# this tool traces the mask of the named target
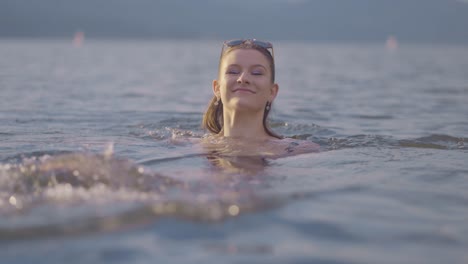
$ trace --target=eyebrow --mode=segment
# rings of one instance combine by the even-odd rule
[[[263,66],[265,65],[259,64],[253,64],[255,65],[251,65],[249,68],[261,67],[265,69],[266,71],[267,69],[267,67]],[[238,64],[233,63],[235,64],[232,64],[226,65],[226,69],[227,68],[235,66],[240,67],[242,66]]]

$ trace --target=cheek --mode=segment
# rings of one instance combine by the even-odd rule
[[[259,83],[259,87],[260,86],[262,87],[262,91],[270,91],[272,89],[273,85],[270,80],[261,80],[263,81]]]
[[[231,85],[236,82],[236,79],[232,77],[227,76],[227,77],[222,78],[221,84],[225,87]]]
[[[230,88],[230,80],[228,79],[223,78],[220,82],[220,85],[219,89],[221,93],[226,93],[228,89],[229,86]]]

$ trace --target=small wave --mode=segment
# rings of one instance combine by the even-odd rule
[[[15,119],[15,122],[19,124],[37,123],[49,123],[55,120],[52,118],[47,117],[45,118],[26,118],[18,119],[20,118]]]
[[[157,123],[141,124],[130,126],[130,130],[129,135],[134,136],[144,139],[166,140],[175,137],[195,137],[199,138],[203,136],[203,131],[201,131],[201,126],[199,118],[197,114],[197,118],[183,117],[178,117],[170,118],[162,120]]]
[[[128,92],[123,94],[122,93],[121,97],[128,98],[139,98],[147,96],[143,93],[133,92]]]
[[[183,183],[156,173],[145,173],[145,168],[128,160],[116,158],[109,155],[102,155],[86,153],[70,153],[54,156],[47,155],[36,157],[28,157],[18,164],[12,163],[0,164],[0,215],[6,212],[30,210],[39,201],[74,203],[96,201],[108,202],[118,198],[112,195],[101,197],[99,193],[107,190],[111,195],[113,191],[125,190],[128,197],[137,193],[137,197],[158,197],[164,194],[172,187],[183,186]],[[126,195],[120,198],[126,199]]]
[[[390,115],[351,115],[351,117],[361,119],[371,119],[380,120],[393,119],[394,117]]]
[[[423,148],[442,149],[466,149],[465,143],[468,139],[468,138],[456,137],[448,135],[435,134],[429,136],[408,140],[400,140],[398,145],[405,147]]]
[[[143,160],[138,161],[137,163],[143,165],[147,166],[165,162],[170,161],[185,159],[193,157],[204,156],[207,154],[203,153],[194,153],[192,154],[178,155],[174,156],[157,158],[151,158]]]
[[[309,124],[293,123],[281,121],[273,121],[269,124],[275,131],[284,136],[299,139],[307,139],[311,136],[321,137],[335,135],[336,132],[328,128],[323,127],[316,124]]]
[[[205,201],[197,197],[192,197],[197,199],[192,199],[145,202],[133,206],[128,209],[121,212],[105,215],[100,214],[88,215],[81,213],[80,217],[63,219],[57,213],[64,210],[73,210],[73,207],[58,207],[55,212],[58,215],[49,215],[48,221],[41,222],[18,227],[0,225],[0,240],[12,240],[50,237],[51,236],[60,236],[81,235],[91,233],[112,231],[129,226],[140,225],[155,221],[162,218],[174,218],[197,222],[218,222],[233,217],[250,212],[263,210],[279,206],[284,202],[277,198],[273,197],[268,197],[271,199],[261,198],[249,197],[245,203],[240,200],[226,199],[211,200]],[[99,210],[102,208],[94,206],[91,211]],[[114,203],[106,206],[119,207]]]
[[[444,95],[448,94],[453,95],[465,95],[468,91],[468,86],[465,87],[461,86],[441,86],[443,87],[438,87],[427,89],[426,92],[433,94],[439,95],[443,94]]]
[[[17,239],[55,235],[66,235],[118,229],[123,226],[141,223],[161,217],[173,217],[201,221],[217,221],[247,212],[265,209],[279,203],[274,197],[261,198],[245,182],[242,188],[237,188],[230,183],[194,182],[177,179],[159,174],[129,160],[107,155],[88,153],[68,153],[51,155],[34,156],[30,153],[19,163],[0,163],[0,239]]]
[[[18,163],[29,160],[36,160],[40,158],[41,157],[53,156],[71,153],[71,151],[63,150],[48,150],[46,151],[37,151],[26,153],[22,153],[7,157],[0,161],[0,162],[5,163]]]
[[[396,141],[395,139],[389,136],[371,135],[352,135],[354,136],[349,136],[345,138],[334,137],[322,139],[316,139],[319,143],[324,145],[329,150],[335,150],[347,148],[370,147],[383,147],[394,146]]]
[[[421,148],[437,149],[458,150],[462,150],[466,149],[465,143],[468,139],[461,137],[456,137],[448,135],[433,135],[412,139],[397,139],[391,136],[373,135],[355,135],[344,137],[328,137],[318,136],[315,134],[304,134],[295,136],[293,137],[300,139],[305,139],[310,140],[322,146],[322,150],[336,150],[350,148],[373,147],[385,148],[386,147],[398,147]]]

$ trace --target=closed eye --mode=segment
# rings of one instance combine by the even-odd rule
[[[239,67],[235,66],[236,65],[231,65],[231,66],[226,68],[226,74],[239,74],[240,72],[240,71]]]
[[[265,75],[266,71],[265,67],[262,65],[255,65],[249,70],[251,70],[251,74],[254,75]]]
[[[253,70],[252,75],[263,75],[263,72],[261,71],[254,71]]]

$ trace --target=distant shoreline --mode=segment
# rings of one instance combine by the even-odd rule
[[[205,37],[101,37],[97,36],[93,37],[86,37],[86,42],[106,42],[110,41],[123,42],[152,42],[169,41],[167,42],[176,41],[198,41],[202,42],[206,41],[221,42],[226,39],[221,38]],[[377,40],[318,40],[296,39],[267,39],[276,43],[299,43],[323,45],[380,45],[385,46],[385,39]],[[11,41],[48,41],[73,42],[73,36],[0,36],[0,42]],[[445,45],[457,47],[464,47],[468,46],[468,42],[459,42],[441,41],[437,42],[423,41],[400,41],[402,47],[407,46],[421,45],[426,46],[440,46]]]

